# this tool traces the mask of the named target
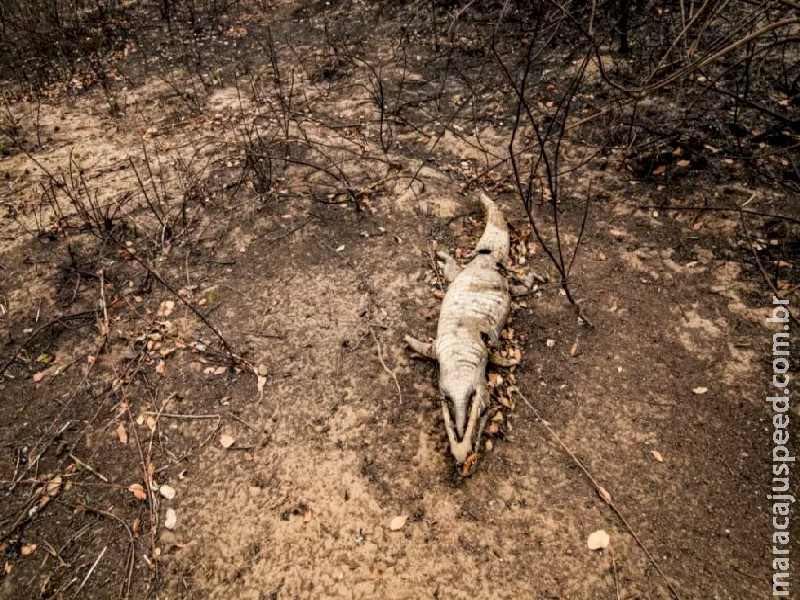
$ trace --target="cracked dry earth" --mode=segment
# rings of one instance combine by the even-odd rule
[[[556,285],[545,285],[517,306],[512,317],[524,358],[515,372],[519,388],[552,429],[611,496],[632,530],[606,505],[580,469],[524,402],[517,402],[508,435],[483,454],[474,476],[465,480],[453,474],[437,398],[435,366],[411,356],[402,344],[403,334],[433,335],[440,302],[427,278],[432,248],[472,248],[480,233],[475,197],[451,171],[425,166],[411,187],[407,176],[388,183],[370,210],[356,211],[351,204],[326,205],[296,191],[268,207],[257,208],[188,258],[162,265],[167,278],[214,292],[211,319],[232,346],[261,368],[266,381],[260,395],[254,373],[210,373],[202,353],[182,351],[169,355],[162,374],[148,367],[150,391],[130,396],[131,427],[146,441],[147,423],[135,419],[161,407],[158,441],[174,457],[193,447],[189,457],[157,475],[178,493],[157,507],[161,521],[168,506],[177,512],[177,526],[158,529],[159,598],[455,598],[669,599],[669,586],[632,535],[634,531],[681,598],[735,600],[766,597],[769,535],[764,489],[769,477],[769,415],[761,398],[766,387],[770,333],[764,323],[767,297],[757,271],[743,262],[737,222],[716,214],[700,229],[689,213],[656,213],[634,207],[649,201],[646,190],[627,186],[623,172],[598,173],[608,190],[594,206],[571,281],[594,327],[581,326]],[[38,386],[19,368],[3,385],[2,445],[35,439],[36,418],[48,419],[57,412],[53,398],[81,384],[81,373],[70,369],[50,387]],[[37,303],[49,309],[58,281],[45,265],[35,277],[22,259],[36,244],[10,235],[1,258],[14,328],[30,327]],[[117,441],[117,406],[73,450],[110,478],[112,498],[135,505],[128,488],[142,473],[115,465],[116,456],[136,450]],[[136,142],[129,130],[110,134],[100,119],[43,160],[63,160],[70,144],[90,144],[84,160],[102,171],[106,188],[132,186],[131,172],[112,168]],[[84,597],[114,597],[126,555],[125,541],[112,545],[109,562],[102,562]],[[0,586],[3,598],[36,597],[41,573],[22,558]],[[26,539],[43,547],[51,532],[82,516],[59,505],[61,520],[30,524]],[[131,347],[116,324],[104,362],[110,370]],[[525,227],[523,212],[510,194],[495,195],[513,227]],[[184,332],[198,331],[198,324],[179,302],[170,319]],[[610,548],[601,552],[588,551],[586,537],[599,528],[610,533]],[[133,587],[141,591],[150,573],[140,558],[149,548],[139,541]],[[90,565],[106,542],[87,535],[79,559]],[[470,148],[445,135],[441,152],[472,160]],[[540,274],[550,267],[540,248],[527,261]],[[91,124],[92,112],[79,104],[66,117]],[[155,285],[150,309],[173,296]],[[17,173],[27,166],[18,155],[5,165]],[[15,464],[4,455],[2,478],[10,479]],[[400,531],[389,529],[393,517],[409,517]],[[227,450],[218,441],[222,433],[235,440]],[[224,90],[215,101],[235,96],[235,90]],[[404,162],[404,174],[415,173],[417,166]]]

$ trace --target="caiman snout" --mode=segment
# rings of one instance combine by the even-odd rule
[[[451,451],[458,465],[462,465],[468,461],[469,457],[477,452],[481,433],[486,420],[484,394],[479,390],[471,393],[467,403],[460,404],[468,410],[457,410],[458,404],[450,404],[447,399],[442,401],[442,410]],[[452,414],[450,408],[454,409]]]

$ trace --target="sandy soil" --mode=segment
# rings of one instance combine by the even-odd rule
[[[324,143],[361,193],[359,202],[341,200],[328,178],[295,163],[276,180],[273,194],[258,196],[251,181],[230,194],[242,164],[241,133],[254,106],[232,85],[218,85],[206,99],[201,117],[186,114],[161,80],[119,92],[129,110],[112,119],[97,90],[38,106],[42,145],[4,158],[0,299],[4,307],[1,364],[44,323],[48,325],[0,379],[0,478],[3,482],[3,533],[16,532],[0,546],[7,573],[0,581],[0,598],[66,597],[253,598],[454,598],[671,599],[766,598],[770,576],[768,504],[770,417],[762,397],[767,386],[771,332],[764,322],[770,295],[750,254],[737,214],[649,209],[664,192],[659,180],[636,184],[617,155],[584,173],[574,187],[578,199],[591,178],[595,197],[570,281],[592,327],[580,321],[554,281],[555,270],[534,241],[524,266],[551,280],[516,302],[510,322],[524,357],[514,374],[521,396],[470,479],[454,473],[438,406],[435,366],[409,354],[402,341],[404,333],[433,336],[441,295],[429,259],[434,248],[470,250],[482,231],[475,187],[488,187],[517,232],[528,227],[522,207],[505,185],[467,180],[507,150],[508,122],[473,135],[431,137],[397,126],[390,152],[381,156],[375,130],[339,135],[311,120],[291,134]],[[126,251],[76,229],[62,236],[46,192],[50,173],[68,173],[69,156],[100,203],[119,203],[140,234],[129,245],[157,273],[148,277]],[[363,73],[345,75],[361,85],[323,92],[298,70],[295,82],[314,110],[358,126],[376,116]],[[744,194],[733,173],[714,184],[700,171],[675,184],[674,193]],[[173,292],[204,314],[242,360],[231,366],[218,339]],[[575,244],[582,202],[565,201],[566,243]],[[148,480],[176,491],[170,500],[154,490],[141,502],[128,487]],[[142,186],[174,225],[171,239],[146,205]],[[20,101],[11,106],[30,133],[37,107]],[[26,518],[55,474],[62,478],[51,501]],[[607,550],[590,551],[586,538],[600,528],[611,536]],[[768,223],[751,222],[752,236],[769,239]],[[603,500],[581,464],[608,493],[615,509]],[[781,199],[777,190],[760,189],[759,203]],[[81,275],[94,252],[104,253],[104,262]],[[181,231],[180,202],[188,207],[188,225]],[[168,508],[178,517],[173,529],[164,527]],[[408,519],[396,532],[389,525],[397,515]],[[80,256],[69,268],[68,241]]]

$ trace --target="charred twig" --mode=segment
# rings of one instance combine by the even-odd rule
[[[745,220],[744,213],[740,211],[739,214],[742,227],[745,234],[747,245],[753,256],[757,266],[765,282],[770,288],[776,298],[782,298],[782,294],[777,288],[774,282],[765,269],[759,257]],[[795,325],[800,325],[800,319],[790,310],[788,306],[784,306]]]
[[[90,577],[94,571],[97,565],[104,555],[107,549],[107,546],[104,547],[97,557],[92,565],[78,588],[75,593],[75,597],[78,596]]]
[[[402,395],[401,388],[396,375],[386,364],[384,360],[380,343],[372,327],[370,327],[370,332],[376,344],[378,356],[380,362],[384,370],[393,378],[398,394],[398,402],[402,405]]]
[[[145,261],[129,249],[125,249],[131,257],[145,269],[151,277],[156,280],[169,291],[212,331],[219,340],[228,356],[229,360],[234,363],[238,361],[247,364],[247,361],[235,353],[221,332],[190,302],[182,295]]]
[[[17,360],[18,354],[24,350],[30,342],[57,323],[80,319],[92,315],[96,315],[101,309],[92,309],[94,310],[84,311],[69,315],[62,315],[51,319],[33,331],[24,342],[21,343],[12,353],[9,359],[0,365],[0,376],[2,376],[11,364]]]
[[[742,214],[786,221],[794,223],[800,224],[800,218],[787,215],[773,214],[740,207],[699,206],[676,206],[642,205],[636,205],[636,208],[648,210],[685,211],[712,212],[734,212]]]

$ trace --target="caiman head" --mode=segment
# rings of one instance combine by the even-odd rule
[[[470,457],[477,454],[480,439],[488,414],[486,410],[488,406],[488,393],[485,385],[466,382],[462,380],[450,385],[444,384],[439,387],[444,397],[442,401],[442,410],[451,451],[458,465],[466,465],[461,474],[469,475],[471,471],[471,467],[475,459]]]

